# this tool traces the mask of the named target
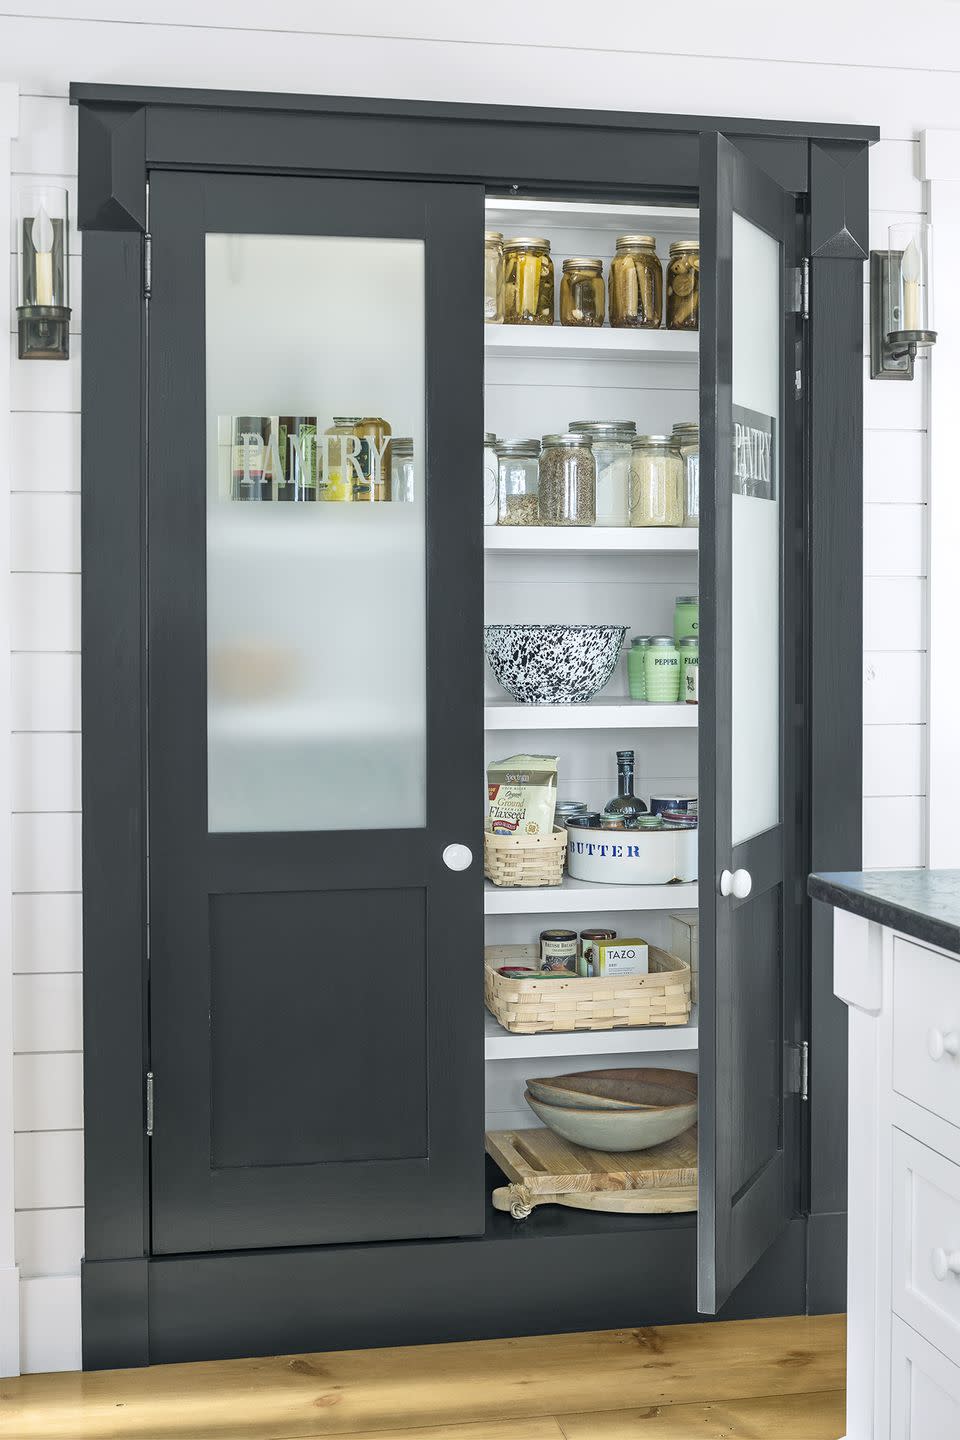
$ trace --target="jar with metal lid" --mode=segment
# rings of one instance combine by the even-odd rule
[[[560,291],[560,323],[565,326],[598,327],[603,325],[605,312],[605,294],[602,261],[598,258],[569,257],[563,261]]]
[[[675,600],[674,619],[674,637],[678,644],[686,636],[699,637],[699,598],[698,594],[676,596]]]
[[[568,426],[569,432],[583,435],[591,440],[596,469],[596,525],[601,526],[627,526],[629,522],[629,503],[631,444],[636,432],[635,421],[573,421]]]
[[[646,699],[644,659],[644,652],[651,637],[638,635],[631,638],[631,645],[627,655],[628,689],[631,700],[642,701]]]
[[[504,250],[502,233],[498,231],[486,231],[484,238],[484,322],[489,323],[502,323],[504,318]]]
[[[596,977],[600,974],[596,948],[598,943],[604,941],[611,941],[617,939],[617,932],[612,929],[598,927],[581,931],[579,938],[579,953],[578,974],[582,977]]]
[[[527,324],[550,325],[554,324],[554,269],[548,239],[536,236],[516,236],[504,242],[504,322],[510,324]]]
[[[685,635],[677,642],[680,656],[680,686],[679,699],[686,703],[698,703],[698,693],[699,641],[697,636]]]
[[[488,525],[496,524],[498,519],[498,484],[499,464],[496,451],[497,437],[493,432],[486,432],[484,437],[483,460],[483,524]]]
[[[540,931],[540,968],[544,971],[565,971],[576,974],[579,948],[577,931],[556,928]]]
[[[540,523],[538,499],[540,442],[536,439],[501,439],[495,445],[498,462],[498,523],[502,525],[536,525]]]
[[[596,467],[590,439],[579,432],[544,435],[540,461],[539,488],[539,508],[540,524],[550,526],[593,526],[596,518]]]
[[[588,807],[586,802],[573,800],[557,800],[555,807],[555,814],[554,825],[564,827],[571,818],[588,813]]]
[[[626,234],[618,237],[616,254],[611,263],[608,283],[610,320],[611,326],[621,328],[660,328],[662,318],[663,278],[662,265],[656,253],[654,236],[638,234]]]
[[[699,425],[694,423],[680,423],[673,426],[673,440],[681,456],[684,468],[684,525],[688,527],[699,527]]]
[[[630,526],[648,527],[653,526],[674,527],[683,525],[683,462],[671,438],[664,435],[637,436],[632,445],[630,501]]]
[[[392,483],[392,497],[395,502],[413,503],[415,497],[413,441],[411,437],[394,437],[391,445],[392,457],[391,473]]]
[[[671,636],[655,636],[650,638],[644,653],[646,692],[646,701],[654,703],[677,703],[680,695],[680,656],[678,647]]]
[[[697,331],[699,323],[699,242],[692,240],[671,242],[666,281],[666,328],[673,329]]]

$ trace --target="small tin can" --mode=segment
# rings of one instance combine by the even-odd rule
[[[595,811],[585,811],[569,817],[565,822],[567,827],[584,828],[600,828],[600,813]]]
[[[654,814],[661,814],[666,811],[672,810],[696,813],[698,804],[698,797],[687,795],[685,796],[651,796],[650,803],[650,811]]]
[[[661,816],[665,829],[698,829],[698,815],[692,812],[676,809],[669,809],[662,812]]]
[[[562,827],[573,817],[586,813],[588,808],[586,802],[571,800],[557,800],[555,810],[555,824]]]
[[[564,971],[573,974],[577,974],[578,950],[578,937],[576,931],[563,929],[547,929],[540,933],[540,942],[541,970],[545,972]]]
[[[657,812],[641,815],[638,819],[638,824],[637,828],[641,831],[656,831],[663,828],[661,814]]]
[[[597,967],[596,946],[599,942],[616,939],[616,930],[600,928],[586,929],[580,932],[580,938],[578,972],[581,977],[595,977],[600,973]]]

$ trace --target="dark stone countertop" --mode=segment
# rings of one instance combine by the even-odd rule
[[[955,952],[960,960],[960,870],[932,870],[915,869],[861,872],[824,872],[811,874],[808,879],[808,892],[811,897],[897,930],[914,938]]]

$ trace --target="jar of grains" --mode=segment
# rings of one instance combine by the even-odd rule
[[[637,436],[632,445],[630,503],[630,526],[681,526],[683,522],[683,462],[671,439],[663,435]]]
[[[684,525],[688,527],[699,527],[699,424],[682,422],[673,426],[673,442],[681,457],[684,468]]]
[[[697,331],[699,323],[699,241],[685,240],[671,243],[666,285],[666,328]]]
[[[640,234],[626,234],[618,237],[616,254],[610,265],[609,292],[610,324],[615,327],[660,328],[662,315],[663,271],[656,250],[654,237]]]
[[[497,442],[495,448],[498,459],[498,523],[502,525],[535,525],[539,524],[538,495],[540,443],[535,439],[504,439]]]
[[[496,524],[498,520],[499,459],[496,452],[497,438],[493,432],[486,432],[484,437],[483,458],[483,524],[488,525]]]
[[[596,467],[590,439],[582,434],[570,433],[544,435],[540,461],[539,490],[539,515],[541,524],[549,526],[593,526],[596,519]]]
[[[516,236],[504,242],[504,322],[510,324],[529,324],[550,325],[554,324],[554,271],[548,239],[534,236]]]
[[[498,231],[486,231],[484,238],[484,322],[489,323],[502,323],[504,318],[503,292],[504,284],[504,250],[502,233]]]
[[[568,431],[586,436],[591,441],[596,468],[596,525],[601,526],[627,526],[629,522],[629,499],[631,448],[636,429],[634,421],[576,421],[569,424]]]
[[[605,310],[605,292],[601,259],[572,257],[563,261],[560,291],[560,323],[565,326],[598,327],[603,325]]]

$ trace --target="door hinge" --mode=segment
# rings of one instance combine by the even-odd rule
[[[806,1040],[799,1043],[793,1043],[788,1046],[791,1053],[791,1074],[788,1089],[790,1093],[798,1095],[801,1101],[806,1102],[809,1098],[809,1044]]]
[[[790,291],[790,302],[787,307],[788,313],[798,313],[803,320],[809,319],[809,300],[810,294],[809,261],[805,256],[800,265],[789,272],[792,280]]]
[[[152,235],[148,232],[144,232],[143,259],[144,274],[143,278],[145,298],[150,298],[152,293]]]
[[[147,1072],[145,1078],[145,1128],[147,1137],[152,1137],[154,1132],[154,1072]]]

